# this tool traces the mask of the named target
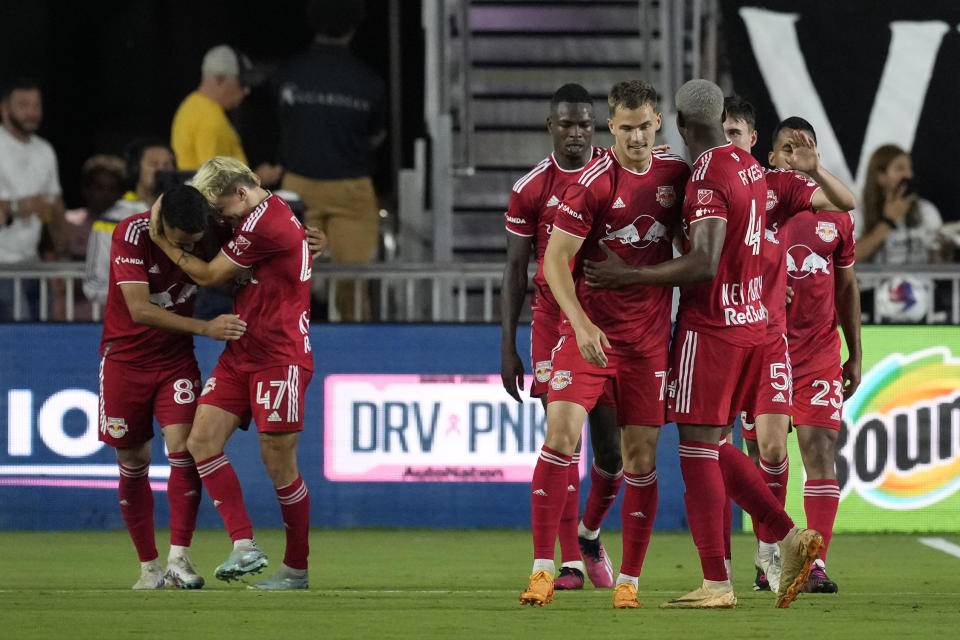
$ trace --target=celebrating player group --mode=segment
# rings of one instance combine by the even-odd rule
[[[151,210],[122,221],[113,232],[109,289],[101,345],[99,438],[118,452],[120,510],[141,562],[141,574],[133,589],[201,588],[205,580],[194,570],[189,551],[203,488],[208,492],[223,519],[234,546],[228,558],[216,570],[216,577],[227,582],[263,570],[268,558],[256,544],[238,479],[223,449],[234,430],[256,423],[263,461],[277,493],[286,533],[286,551],[281,567],[269,577],[250,586],[261,590],[307,589],[309,494],[297,467],[296,447],[303,426],[304,394],[314,367],[308,334],[311,261],[326,243],[322,232],[305,230],[282,199],[261,188],[258,176],[234,158],[216,157],[200,166],[191,185],[167,190]],[[170,548],[166,570],[159,561],[154,534],[154,500],[148,476],[154,416],[162,430],[169,458]],[[235,311],[206,322],[192,318],[197,287],[227,284],[236,285]],[[213,373],[202,387],[191,333],[226,341],[227,345]]]
[[[526,262],[534,249],[537,260],[531,350],[535,380],[531,393],[546,404],[547,431],[531,482],[531,510],[534,556],[532,574],[519,602],[542,606],[553,602],[555,590],[583,588],[585,571],[596,587],[613,587],[614,608],[639,608],[640,575],[657,511],[656,449],[662,424],[677,423],[687,518],[703,571],[703,584],[661,608],[735,608],[730,556],[730,499],[751,515],[758,540],[756,589],[773,590],[777,607],[786,608],[802,591],[835,592],[838,586],[826,576],[825,560],[839,498],[834,459],[843,401],[855,391],[860,378],[859,300],[853,268],[853,193],[820,165],[814,129],[802,118],[787,118],[773,133],[772,169],[764,170],[749,152],[757,137],[752,107],[705,80],[691,80],[676,93],[677,126],[693,164],[654,145],[662,123],[656,90],[644,82],[621,82],[610,90],[608,127],[616,142],[607,150],[592,147],[593,107],[589,94],[579,85],[564,85],[554,95],[547,120],[555,151],[514,184],[506,217],[508,259],[503,288],[502,378],[506,389],[518,400],[524,373],[514,340],[526,283]],[[792,425],[796,429],[807,475],[803,493],[808,529],[797,527],[784,509],[788,469],[786,440]],[[600,523],[624,483],[622,514],[623,556],[617,576],[599,538]],[[595,457],[586,509],[577,526],[581,426],[588,415]],[[740,413],[751,458],[728,443],[726,437]],[[843,329],[850,357],[841,365],[838,325]],[[681,290],[676,320],[670,323],[673,286]],[[563,563],[557,575],[553,548],[559,535]]]

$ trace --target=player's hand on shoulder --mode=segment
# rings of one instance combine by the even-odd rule
[[[671,147],[671,145],[667,144],[663,144],[659,145],[656,145],[652,147],[652,151],[655,152],[663,152],[668,151]]]
[[[619,288],[629,284],[627,278],[630,268],[623,259],[609,248],[605,242],[601,240],[599,244],[606,257],[602,262],[588,260],[584,261],[584,274],[588,285],[597,288]]]
[[[515,349],[511,351],[507,350],[502,350],[501,355],[501,378],[504,389],[518,402],[524,402],[521,397],[519,391],[524,389],[524,368],[523,363]]]
[[[308,245],[311,255],[312,260],[315,260],[322,255],[328,245],[327,237],[324,232],[312,226],[305,226]]]
[[[785,289],[785,306],[789,307],[792,303],[794,299],[795,295],[795,290],[791,286],[787,285]]]
[[[604,347],[608,349],[611,347],[610,343],[605,334],[595,324],[589,323],[586,326],[576,329],[576,337],[579,350],[586,361],[596,366],[602,367],[606,367],[608,360]]]
[[[163,230],[162,221],[160,217],[160,211],[162,199],[162,193],[156,200],[152,206],[150,212],[149,236],[155,243],[158,239],[163,237]]]
[[[236,340],[242,337],[246,331],[247,323],[234,314],[223,314],[211,320],[207,321],[204,335],[217,340],[226,341]]]

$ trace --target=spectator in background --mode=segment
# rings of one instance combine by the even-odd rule
[[[24,263],[38,260],[41,237],[45,229],[52,241],[51,254],[62,255],[64,248],[64,210],[55,151],[47,141],[36,135],[43,117],[41,89],[35,81],[24,79],[8,84],[0,94],[0,115],[2,122],[0,129],[0,263]],[[39,314],[39,283],[35,281],[24,282],[24,294],[20,304],[25,305],[26,313],[19,319],[36,319]],[[0,320],[13,320],[13,280],[0,279]]]
[[[86,206],[82,208],[65,211],[66,246],[65,259],[72,261],[85,261],[92,226],[99,218],[114,207],[123,194],[125,173],[123,159],[112,155],[95,155],[85,162],[81,171],[81,186],[83,200]],[[65,281],[55,280],[52,284],[54,294],[52,316],[54,320],[66,320],[66,300]],[[77,295],[74,299],[74,320],[92,320],[89,304],[82,295]],[[74,287],[76,292],[81,287]]]
[[[913,173],[910,155],[898,146],[890,144],[877,148],[869,160],[857,228],[856,261],[895,265],[937,262],[941,260],[938,232],[942,224],[941,215],[935,206],[915,193],[912,182]]]
[[[364,16],[365,6],[363,0],[312,0],[307,9],[307,18],[316,35],[313,44],[307,52],[293,59],[279,71],[275,83],[281,132],[280,152],[286,171],[282,187],[299,194],[305,203],[307,224],[317,226],[328,236],[332,261],[361,263],[373,260],[377,249],[379,225],[378,203],[371,179],[375,163],[374,151],[385,139],[385,88],[382,80],[350,52],[349,44]],[[369,315],[366,295],[359,318],[354,313],[354,283],[340,280],[337,291],[337,307],[343,320],[363,320]]]
[[[244,100],[254,79],[250,61],[227,45],[218,45],[209,50],[204,57],[201,66],[202,79],[199,87],[185,98],[178,108],[174,116],[171,133],[171,144],[177,158],[178,168],[182,170],[196,170],[204,161],[216,156],[229,156],[248,164],[239,135],[227,116],[226,112],[238,107]],[[281,166],[264,163],[257,167],[256,172],[265,186],[279,183],[283,170]]]
[[[92,227],[86,249],[86,271],[82,290],[89,301],[102,305],[106,302],[109,282],[109,269],[112,234],[118,223],[130,216],[150,209],[159,194],[156,192],[155,179],[157,171],[171,171],[175,169],[176,161],[173,151],[166,143],[158,139],[143,138],[131,142],[124,151],[123,171],[124,183],[127,189],[120,199],[115,198],[111,206],[93,218]]]

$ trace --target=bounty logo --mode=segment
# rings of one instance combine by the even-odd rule
[[[838,446],[837,469],[842,491],[841,500],[853,489],[867,501],[884,509],[907,510],[925,507],[945,499],[960,489],[960,359],[954,358],[948,348],[939,346],[908,354],[891,354],[879,362],[866,373],[857,392],[844,406],[845,418]]]

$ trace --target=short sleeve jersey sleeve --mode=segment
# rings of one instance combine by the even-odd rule
[[[687,184],[683,209],[683,215],[685,222],[689,225],[702,220],[713,218],[727,220],[728,210],[728,202],[724,190],[720,184],[707,179],[691,179]]]
[[[234,263],[244,268],[251,268],[257,263],[280,251],[275,240],[261,230],[269,229],[269,225],[256,225],[256,228],[249,229],[246,221],[234,234],[233,238],[222,248],[222,252]],[[257,214],[257,209],[247,217],[248,221]]]
[[[517,192],[514,188],[510,193],[508,208],[505,214],[506,228],[510,232],[519,236],[532,237],[536,236],[539,215],[529,188]]]
[[[853,266],[855,259],[854,217],[852,213],[847,213],[843,223],[840,227],[838,234],[839,240],[838,245],[834,253],[834,264],[840,268],[848,268]]]
[[[775,222],[781,224],[797,213],[811,209],[813,195],[821,188],[815,181],[796,171],[779,170],[768,172],[766,176],[768,188],[767,217],[766,225],[769,229]]]
[[[135,224],[125,225],[120,224],[113,233],[111,251],[111,264],[117,284],[130,283],[148,283],[146,243],[149,237],[148,230]]]
[[[591,169],[600,169],[600,164],[607,164],[611,162],[608,156],[600,156],[589,164],[583,171],[579,180],[567,186],[559,203],[554,220],[554,228],[576,237],[584,239],[589,235],[601,206],[605,200],[604,195],[609,193],[612,187],[611,170],[604,170],[597,175],[591,174]]]

